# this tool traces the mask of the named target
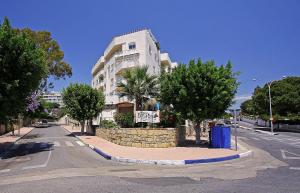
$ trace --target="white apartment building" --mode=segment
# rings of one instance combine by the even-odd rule
[[[133,112],[134,106],[133,102],[128,100],[127,97],[119,97],[116,90],[119,82],[123,81],[122,74],[123,71],[137,66],[148,66],[148,73],[157,75],[161,74],[161,70],[168,72],[173,68],[177,66],[177,62],[172,62],[168,54],[169,53],[161,53],[159,43],[149,29],[144,29],[114,37],[105,50],[103,54],[92,68],[92,87],[103,91],[105,96],[105,108],[103,111],[94,122],[98,126],[101,116],[103,120],[113,120],[113,117],[116,112]]]
[[[42,99],[48,102],[55,103],[59,104],[60,106],[64,106],[62,98],[62,94],[59,92],[52,91],[48,92],[44,92],[40,95]]]

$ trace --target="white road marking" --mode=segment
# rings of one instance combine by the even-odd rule
[[[8,162],[13,162],[16,158],[17,157],[12,157],[14,158],[6,159],[5,162],[10,163]]]
[[[57,147],[61,146],[59,142],[58,141],[54,141],[53,143],[55,147]]]
[[[75,142],[81,146],[85,146],[85,144],[80,141],[77,141]]]
[[[288,169],[295,170],[300,170],[300,167],[291,167]]]
[[[261,139],[255,137],[251,137],[252,139],[260,141]]]
[[[69,141],[65,141],[65,144],[68,146],[75,146]]]
[[[286,142],[288,140],[285,139],[275,138],[273,139],[281,142]]]
[[[273,140],[273,138],[270,138],[262,137],[262,139],[267,140]]]
[[[0,170],[0,173],[5,173],[10,171],[10,169],[2,169],[4,170]]]
[[[292,138],[279,138],[281,139],[291,141],[296,141],[294,142],[300,141],[300,139]]]
[[[17,148],[21,145],[19,144],[14,144],[13,147],[9,148],[12,150],[18,149]]]
[[[32,159],[29,157],[14,157],[6,160],[4,161],[7,163],[14,162],[29,161]]]
[[[19,162],[24,161],[30,161],[32,159],[30,157],[26,157],[24,158],[18,158],[13,161]]]
[[[283,139],[285,139],[293,141],[299,141],[300,139],[300,138],[292,137],[288,136],[284,136],[280,135],[281,136],[277,136]]]
[[[30,143],[26,145],[26,149],[30,149],[34,147],[35,143]]]
[[[300,142],[294,142],[292,143],[289,144],[295,145],[300,144]]]
[[[39,165],[27,166],[23,167],[22,170],[30,169],[41,168],[46,167],[48,165],[51,155],[52,151],[49,151],[49,153],[47,159],[44,163],[44,164]]]
[[[280,150],[282,155],[283,159],[300,159],[300,155],[286,151],[287,150]],[[295,156],[287,156],[287,153],[293,155]]]
[[[70,137],[37,137],[39,138],[34,138],[37,139],[70,139]]]

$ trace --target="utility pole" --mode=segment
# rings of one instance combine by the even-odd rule
[[[234,121],[235,135],[235,150],[237,151],[238,148],[237,143],[237,125],[236,127],[237,124],[237,120],[236,122],[237,118],[236,119],[237,115],[236,109],[234,109]]]

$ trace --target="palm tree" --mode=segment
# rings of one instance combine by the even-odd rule
[[[122,75],[122,76],[125,80],[125,82],[120,82],[117,86],[118,88],[117,93],[118,91],[120,97],[127,96],[129,100],[135,100],[135,106],[136,110],[142,110],[142,102],[143,98],[153,97],[157,95],[158,93],[158,77],[154,75],[147,74],[148,66],[139,67],[141,66],[139,66],[132,69],[126,70]]]

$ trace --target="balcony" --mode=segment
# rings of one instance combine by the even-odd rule
[[[168,53],[161,53],[160,56],[161,62],[161,66],[164,68],[171,67],[171,65],[172,63]]]
[[[117,95],[109,95],[105,97],[105,104],[115,104],[119,103],[119,96]]]
[[[122,57],[127,55],[138,54],[138,51],[136,49],[132,49],[130,50],[125,50],[117,52],[116,52],[114,56],[117,57]]]
[[[104,58],[105,56],[105,60],[108,60],[112,58],[113,56],[114,58],[114,55],[119,53],[122,52],[122,44],[117,44],[119,45],[113,45],[115,46],[111,47],[109,51],[105,53]]]
[[[102,90],[103,91],[104,86],[104,82],[102,81],[100,82],[95,84],[95,88],[98,90]]]
[[[124,71],[134,67],[138,66],[139,62],[139,53],[130,54],[126,56],[124,52],[123,55],[118,57],[116,57],[116,65],[115,74],[117,75],[121,75]]]
[[[104,61],[105,63],[104,58],[102,55],[100,58],[93,67],[92,70],[92,75],[95,76],[102,68],[103,70],[104,65]]]
[[[118,75],[122,75],[124,71],[131,69],[137,66],[138,65],[134,62],[124,62],[120,64],[116,67],[116,69],[115,74]]]

